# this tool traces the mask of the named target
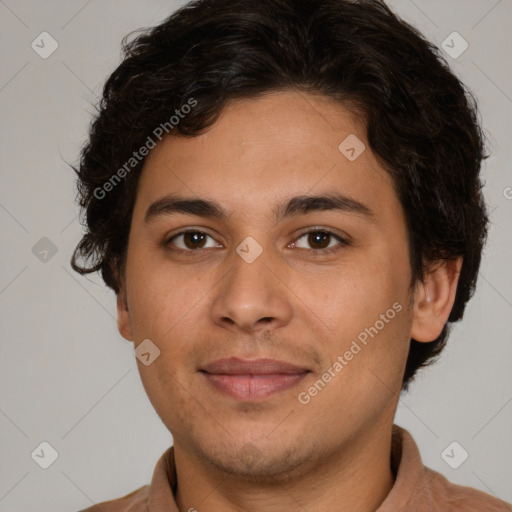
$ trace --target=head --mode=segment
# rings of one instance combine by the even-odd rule
[[[407,388],[418,370],[434,361],[446,344],[451,323],[460,319],[474,290],[488,223],[479,178],[484,145],[473,97],[450,71],[437,49],[378,0],[260,0],[203,0],[186,5],[161,24],[124,43],[125,58],[105,84],[102,102],[77,168],[80,203],[85,212],[86,231],[73,256],[72,266],[81,273],[100,271],[107,285],[117,293],[119,332],[137,345],[149,338],[162,353],[150,366],[140,365],[142,381],[155,408],[177,441],[218,466],[261,475],[299,465],[314,453],[325,456],[377,421],[391,422],[399,391]],[[298,385],[263,400],[231,400],[204,381],[204,370],[211,361],[229,357],[284,359],[306,371]],[[266,456],[247,465],[247,446]],[[284,428],[276,428],[287,415],[294,417]]]

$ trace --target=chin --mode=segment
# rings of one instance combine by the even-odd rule
[[[238,450],[233,446],[220,452],[213,453],[200,450],[201,458],[220,471],[224,472],[240,480],[244,480],[248,482],[275,485],[284,483],[308,471],[305,463],[313,458],[313,453],[307,453],[298,450],[296,446],[284,448],[281,443],[281,449],[278,450],[276,446],[263,446],[263,443],[253,442],[247,442]]]

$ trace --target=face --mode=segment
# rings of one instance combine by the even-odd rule
[[[148,366],[138,362],[141,378],[153,406],[173,436],[176,447],[231,473],[258,476],[287,474],[333,455],[373,430],[392,423],[406,361],[413,320],[409,290],[411,272],[404,215],[389,175],[382,169],[365,141],[365,126],[359,118],[331,99],[288,91],[231,103],[208,132],[193,138],[169,137],[158,144],[146,160],[137,192],[127,252],[125,279],[118,303],[120,332],[137,345],[148,338],[161,352]]]

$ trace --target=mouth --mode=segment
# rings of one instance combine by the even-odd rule
[[[237,399],[247,401],[255,401],[267,398],[275,394],[295,387],[311,370],[285,362],[269,359],[255,359],[251,360],[236,358],[229,358],[219,360],[209,364],[200,369],[200,372],[214,389]]]

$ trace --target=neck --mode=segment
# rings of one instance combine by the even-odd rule
[[[343,447],[321,460],[311,460],[300,467],[291,478],[275,479],[271,482],[255,482],[213,469],[196,458],[175,441],[175,455],[178,486],[175,498],[180,511],[205,510],[212,512],[227,512],[243,510],[249,512],[293,510],[352,512],[375,512],[389,493],[394,482],[390,461],[391,447],[391,425],[385,428],[376,428],[364,434],[358,431],[358,437],[346,443]]]

